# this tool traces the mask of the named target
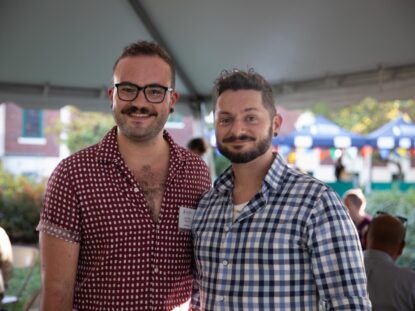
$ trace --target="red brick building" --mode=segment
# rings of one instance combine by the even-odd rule
[[[28,109],[22,108],[15,104],[11,103],[0,104],[0,155],[4,168],[8,171],[17,174],[40,176],[47,176],[60,159],[60,149],[58,135],[50,130],[58,119],[60,119],[60,110]]]

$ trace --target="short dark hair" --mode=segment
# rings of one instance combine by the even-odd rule
[[[187,145],[187,148],[192,151],[198,153],[196,154],[202,155],[207,151],[207,147],[206,143],[204,139],[200,137],[197,137],[190,140]]]
[[[127,57],[144,56],[158,56],[163,60],[170,66],[171,72],[171,83],[172,83],[171,87],[174,88],[175,86],[175,67],[172,59],[168,53],[161,46],[154,42],[144,41],[138,41],[129,45],[124,48],[122,53],[117,59],[113,67],[113,72],[114,72],[120,60]]]
[[[259,74],[257,73],[252,68],[247,71],[236,69],[230,70],[232,71],[224,70],[222,71],[219,77],[215,82],[216,95],[217,99],[224,91],[229,90],[237,91],[238,90],[256,90],[261,92],[262,96],[262,102],[264,106],[270,113],[272,118],[276,115],[276,111],[275,102],[271,85]]]

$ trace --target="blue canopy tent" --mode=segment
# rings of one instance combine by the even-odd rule
[[[273,138],[273,145],[287,145],[293,147],[307,148],[320,147],[334,147],[339,148],[360,147],[366,144],[366,139],[362,136],[346,130],[333,122],[322,116],[316,116],[314,123],[299,130],[291,133],[285,136],[278,136]]]
[[[397,166],[397,173],[395,178],[400,182],[398,186],[406,188],[407,184],[403,183],[403,172],[399,158],[400,156],[398,152],[390,152],[398,148],[409,149],[415,147],[415,124],[411,122],[407,116],[402,116],[389,122],[378,129],[370,133],[366,136],[368,145],[378,149],[380,155],[383,159],[387,159]],[[371,162],[369,167],[370,171],[369,175],[370,181],[367,185],[367,193],[373,188],[375,189],[379,187],[378,183],[372,183],[372,164]],[[370,160],[372,163],[372,155],[371,153]]]
[[[367,135],[367,143],[371,146],[375,148],[382,149],[389,149],[402,148],[409,149],[415,147],[415,124],[411,122],[407,117],[401,116]]]

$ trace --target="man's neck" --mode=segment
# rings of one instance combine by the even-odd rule
[[[120,153],[127,165],[131,169],[135,168],[139,165],[147,164],[151,165],[152,162],[157,161],[162,157],[168,156],[169,148],[167,141],[163,138],[163,134],[162,132],[152,140],[139,142],[140,141],[135,141],[128,138],[124,135],[118,131],[117,140],[118,144]]]
[[[368,249],[372,249],[373,250],[380,251],[386,254],[395,262],[399,256],[400,255],[397,250],[380,244],[377,244],[373,245],[369,245],[371,246],[366,248]]]
[[[232,168],[234,176],[234,187],[233,196],[234,204],[238,204],[249,201],[261,188],[262,183],[264,178],[268,172],[273,162],[274,158],[271,149],[259,157],[248,163],[238,164],[233,163]]]

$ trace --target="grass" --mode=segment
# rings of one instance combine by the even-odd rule
[[[35,266],[34,270],[25,290],[22,295],[21,299],[14,309],[12,306],[4,306],[3,309],[8,310],[12,310],[19,311],[24,310],[24,307],[35,291],[41,287],[40,266],[39,259]],[[27,269],[14,269],[12,278],[9,283],[9,287],[7,291],[7,295],[13,295],[17,294],[18,290],[23,282],[27,272]]]

